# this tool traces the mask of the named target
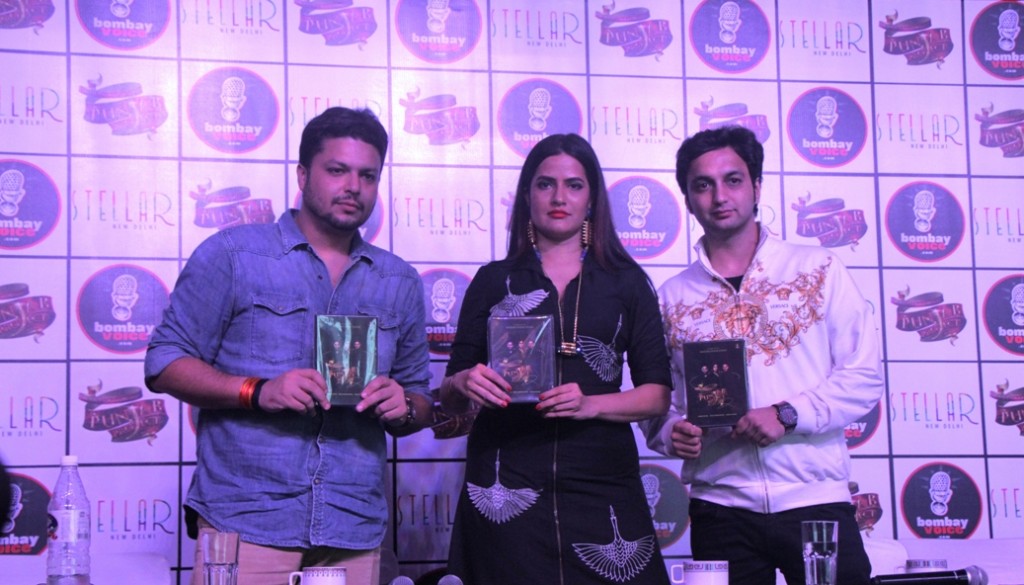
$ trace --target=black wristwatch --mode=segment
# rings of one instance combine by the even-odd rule
[[[796,427],[798,420],[798,414],[795,408],[787,402],[783,401],[772,406],[776,409],[778,420],[785,430],[786,435],[787,434],[791,433]]]

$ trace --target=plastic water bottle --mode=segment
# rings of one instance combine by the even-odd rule
[[[79,474],[77,456],[67,455],[62,457],[60,472],[48,507],[49,535],[47,561],[47,585],[89,585],[91,521],[89,501]]]

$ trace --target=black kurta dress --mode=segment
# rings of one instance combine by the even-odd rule
[[[578,585],[602,583],[669,584],[639,473],[639,459],[630,424],[596,420],[543,419],[533,404],[511,404],[506,408],[481,410],[469,435],[464,486],[460,494],[451,541],[449,569],[468,585]],[[571,341],[575,317],[578,313],[580,356],[557,358],[556,369],[562,383],[577,382],[586,396],[621,391],[623,354],[626,354],[634,387],[648,382],[671,386],[668,358],[657,298],[644,272],[638,267],[608,273],[589,257],[584,262],[578,312],[576,306],[580,276],[568,283],[562,304],[566,341]],[[447,375],[487,362],[487,321],[489,316],[554,315],[556,346],[562,339],[558,320],[557,291],[542,271],[539,260],[532,255],[514,262],[498,260],[481,268],[466,291]]]

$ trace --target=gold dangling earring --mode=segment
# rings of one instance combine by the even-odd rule
[[[527,225],[526,232],[527,238],[529,242],[532,247],[536,248],[536,240],[535,229],[531,219],[529,220]]]
[[[591,223],[589,219],[586,219],[583,223],[581,229],[581,240],[582,248],[587,249],[591,242]]]

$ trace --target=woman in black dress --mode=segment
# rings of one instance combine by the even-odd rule
[[[581,585],[590,583],[667,584],[668,580],[639,474],[638,454],[630,422],[662,414],[668,408],[671,379],[657,297],[647,276],[624,249],[614,230],[606,187],[595,152],[583,138],[573,134],[548,136],[532,149],[522,168],[512,212],[508,257],[481,267],[467,290],[441,394],[442,405],[451,415],[479,409],[468,440],[465,482],[457,507],[448,568],[470,585]],[[554,328],[555,383],[531,403],[512,402],[510,381],[488,366],[488,317],[551,315]],[[624,353],[634,388],[621,392]]]

